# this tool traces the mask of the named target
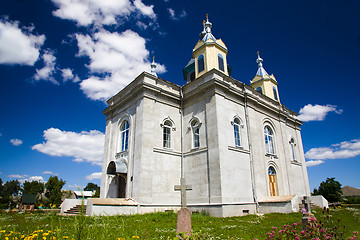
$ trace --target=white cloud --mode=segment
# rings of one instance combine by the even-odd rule
[[[39,57],[39,51],[45,40],[45,35],[34,35],[33,32],[34,28],[32,27],[24,28],[26,27],[20,28],[18,22],[5,19],[0,19],[0,64],[7,64],[11,65],[13,64],[28,65],[33,66]]]
[[[12,145],[17,146],[21,145],[23,142],[22,140],[18,139],[11,139],[10,142]]]
[[[89,162],[96,165],[101,165],[103,156],[104,134],[96,130],[92,130],[88,132],[84,131],[79,133],[68,131],[62,131],[58,129],[54,128],[50,128],[44,131],[44,137],[46,141],[42,143],[33,146],[32,149],[43,153],[52,156],[58,156],[60,157],[65,156],[70,157],[74,157],[74,161],[79,162]]]
[[[346,141],[342,142],[338,144],[334,144],[329,147],[327,147],[313,148],[306,152],[305,157],[308,159],[320,160],[333,159],[342,159],[354,157],[360,155],[360,139],[354,139],[356,140]]]
[[[156,15],[153,10],[153,5],[147,6],[140,1],[142,0],[135,0],[133,4],[130,0],[60,0],[52,0],[52,1],[58,9],[53,11],[53,15],[58,17],[64,19],[75,21],[77,25],[82,26],[87,26],[92,25],[97,26],[118,24],[120,22],[121,18],[125,18],[129,17],[131,13],[136,13],[137,11],[141,15],[155,19]]]
[[[326,161],[320,160],[312,160],[310,161],[306,161],[306,166],[309,167],[316,166],[321,164],[325,162]]]
[[[86,177],[87,180],[100,179],[101,179],[101,177],[102,173],[100,172],[97,172],[93,173],[87,176]]]
[[[88,35],[76,34],[76,38],[78,42],[79,52],[79,56],[88,56],[90,61],[88,68],[94,73],[105,75],[103,78],[96,75],[91,76],[80,83],[80,87],[89,98],[96,100],[105,100],[114,95],[134,79],[139,74],[143,71],[150,71],[149,53],[145,46],[146,40],[131,30],[128,30],[122,33],[113,33],[103,30],[101,30],[93,35],[92,37]],[[164,66],[160,64],[157,64],[157,73],[162,73],[166,71]]]
[[[174,10],[171,8],[169,8],[167,9],[169,13],[170,19],[175,20],[181,20],[179,19],[183,18],[187,16],[187,14],[185,10],[182,10],[180,14],[176,15]]]
[[[43,171],[42,174],[54,175],[52,174],[55,174],[51,171]]]
[[[27,181],[31,182],[32,181],[39,181],[43,182],[44,180],[45,179],[41,176],[32,176],[28,178]]]
[[[343,110],[339,109],[337,109],[337,106],[333,105],[320,105],[316,104],[316,105],[309,104],[300,109],[300,114],[298,117],[298,119],[304,122],[313,121],[323,121],[328,113],[330,112],[334,112],[338,114],[341,114]]]
[[[59,84],[53,77],[52,75],[55,73],[55,66],[56,58],[53,54],[53,53],[49,51],[45,51],[43,55],[40,57],[42,58],[44,63],[44,67],[40,69],[36,69],[36,74],[34,75],[34,79],[38,81],[40,80],[44,80],[49,81],[55,84]]]
[[[156,15],[153,10],[154,5],[147,6],[143,3],[142,2],[141,0],[135,0],[134,3],[134,7],[135,5],[136,9],[140,11],[140,13],[153,19],[156,19]]]
[[[79,76],[74,75],[72,69],[68,68],[64,69],[61,69],[63,80],[65,82],[69,80],[73,81],[74,82],[78,82],[81,80],[77,77]]]
[[[24,175],[12,174],[13,175],[8,175],[9,178],[17,179],[21,179],[29,177],[28,175]]]

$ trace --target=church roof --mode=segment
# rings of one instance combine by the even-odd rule
[[[258,53],[258,57],[256,61],[258,64],[258,69],[256,73],[256,75],[254,79],[258,76],[262,77],[260,78],[263,79],[271,79],[275,81],[276,82],[277,82],[274,76],[273,75],[269,75],[265,69],[264,70],[263,63],[262,65],[263,60],[260,56],[258,50],[257,55]]]

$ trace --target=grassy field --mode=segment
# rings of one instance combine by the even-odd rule
[[[158,213],[142,215],[98,217],[88,217],[84,216],[68,217],[60,216],[50,213],[10,213],[2,212],[0,215],[0,239],[34,239],[124,239],[173,239],[176,235],[175,231],[176,225],[176,213]],[[199,239],[267,239],[266,233],[271,232],[274,227],[280,228],[286,224],[290,224],[301,221],[302,216],[300,213],[282,214],[277,213],[262,215],[250,215],[241,217],[218,218],[207,216],[204,214],[194,213],[192,216],[192,225],[194,233],[203,237]],[[343,233],[344,239],[353,235],[353,231],[360,231],[360,213],[359,209],[349,208],[331,210],[327,213],[320,210],[313,211],[318,220],[325,221],[328,227],[336,227],[337,231]]]

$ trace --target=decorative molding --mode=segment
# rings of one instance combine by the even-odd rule
[[[171,149],[164,148],[160,148],[154,147],[153,150],[153,152],[155,152],[159,153],[172,155],[177,156],[181,156],[181,152],[176,152]]]
[[[247,154],[250,154],[250,151],[245,149],[241,146],[228,146],[228,150],[239,152]]]
[[[303,165],[299,162],[295,160],[292,160],[291,163],[292,164],[300,166],[301,166]]]
[[[205,152],[209,149],[206,147],[201,147],[199,148],[194,148],[192,149],[188,152],[184,153],[184,156],[189,156],[194,154],[203,153],[201,152]]]

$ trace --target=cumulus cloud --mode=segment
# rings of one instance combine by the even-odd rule
[[[320,105],[316,104],[316,105],[309,104],[300,109],[298,119],[304,122],[313,121],[323,121],[328,113],[330,112],[334,112],[338,114],[341,114],[343,110],[339,109],[337,109],[337,106],[333,105]]]
[[[88,35],[76,34],[76,38],[78,42],[79,51],[78,55],[88,57],[90,61],[88,67],[94,74],[80,83],[80,87],[89,98],[96,100],[105,100],[114,95],[134,79],[139,74],[143,71],[150,71],[149,53],[145,46],[146,40],[136,33],[130,30],[120,33],[112,33],[105,30],[101,30],[92,36]],[[163,65],[157,63],[157,72],[162,73],[166,71]],[[99,74],[103,76],[95,75]]]
[[[38,59],[40,54],[40,49],[43,44],[45,40],[45,35],[37,35],[33,33],[34,29],[33,27],[27,27],[20,28],[18,22],[5,19],[0,19],[0,64],[7,64],[11,65],[16,64],[33,66]]]
[[[91,181],[92,180],[97,179],[101,179],[101,177],[102,173],[100,172],[96,172],[91,174],[87,176],[86,175],[86,179]]]
[[[31,182],[32,181],[39,181],[43,182],[44,180],[45,179],[41,176],[32,176],[28,178],[27,181]]]
[[[360,139],[356,139],[354,140],[341,142],[341,143],[330,145],[332,146],[328,147],[313,148],[306,152],[305,157],[308,159],[318,160],[337,159],[342,159],[354,157],[360,155]]]
[[[65,82],[70,80],[74,82],[78,82],[81,80],[77,77],[79,76],[74,75],[72,69],[68,68],[64,69],[61,69],[61,73],[63,78],[64,83]]]
[[[36,81],[43,80],[49,81],[55,84],[59,84],[54,78],[52,75],[54,74],[56,70],[55,68],[56,58],[53,54],[53,53],[49,51],[45,51],[43,55],[41,57],[44,63],[44,66],[40,69],[36,69],[36,73],[34,76],[34,78]]]
[[[170,19],[175,20],[181,20],[179,19],[183,18],[187,16],[187,14],[183,9],[180,14],[176,15],[178,14],[175,14],[175,11],[171,8],[169,8],[167,9],[170,17]]]
[[[104,134],[96,130],[92,130],[88,132],[84,131],[79,133],[68,131],[62,131],[58,129],[54,128],[50,128],[44,131],[44,136],[45,142],[38,144],[33,146],[32,149],[43,153],[52,156],[59,156],[74,157],[74,161],[79,162],[89,162],[96,165],[101,165],[103,156]]]
[[[96,26],[109,25],[117,24],[121,18],[125,18],[129,17],[131,13],[137,13],[143,16],[149,17],[155,20],[156,16],[153,10],[153,5],[149,6],[144,5],[141,0],[136,0],[132,3],[131,1],[127,0],[56,0],[51,0],[57,8],[53,13],[53,15],[58,17],[64,19],[75,21],[77,25],[82,26],[87,26],[92,25]]]
[[[306,161],[306,166],[309,167],[316,166],[321,164],[325,162],[326,161],[320,160],[309,160],[311,161]]]
[[[8,175],[9,178],[16,179],[21,179],[29,177],[28,175],[23,175],[15,174],[11,174],[13,175]]]
[[[17,146],[21,145],[23,142],[22,140],[18,139],[11,139],[10,142],[12,145]]]

